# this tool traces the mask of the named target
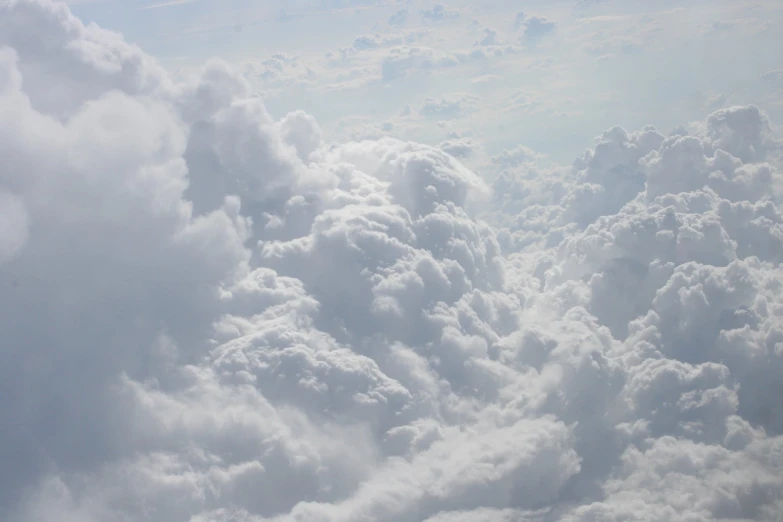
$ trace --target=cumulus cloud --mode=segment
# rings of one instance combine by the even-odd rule
[[[426,117],[432,117],[442,119],[452,119],[460,116],[469,111],[476,109],[480,100],[477,96],[468,94],[454,95],[438,99],[432,98],[426,98],[419,110],[419,114]]]
[[[511,45],[488,45],[474,46],[467,50],[452,50],[448,51],[438,50],[430,47],[415,45],[401,45],[390,48],[380,63],[382,81],[389,81],[406,75],[411,72],[428,71],[459,66],[466,63],[484,62],[491,59],[518,52],[518,48]]]
[[[353,54],[389,47],[414,44],[430,34],[429,28],[419,28],[414,30],[406,30],[401,33],[395,34],[387,34],[383,35],[379,33],[368,35],[363,35],[356,37],[350,47],[340,49],[341,57],[346,58]]]
[[[491,27],[487,27],[483,29],[483,35],[481,39],[477,41],[473,44],[477,46],[481,46],[496,45],[498,42],[498,36],[499,32]]]
[[[432,8],[428,9],[422,10],[421,15],[424,20],[435,22],[458,18],[460,14],[458,10],[445,6],[442,4],[435,4]]]
[[[554,31],[556,27],[556,23],[549,20],[545,17],[534,15],[529,15],[523,12],[519,12],[516,16],[515,21],[515,27],[521,31],[521,40],[528,42],[534,42]]]
[[[534,163],[543,156],[532,149],[523,145],[520,145],[512,149],[506,149],[491,158],[491,163],[501,170],[516,167],[525,163]]]
[[[80,22],[62,5],[43,0],[0,0],[0,392],[0,519],[10,522],[175,522],[398,521],[775,520],[783,508],[783,327],[780,268],[783,252],[779,131],[757,106],[722,108],[697,124],[665,136],[654,128],[606,130],[572,166],[542,168],[535,152],[521,146],[496,155],[493,167],[500,172],[491,186],[455,158],[474,143],[456,138],[435,147],[385,137],[328,145],[314,117],[300,110],[275,120],[241,75],[220,60],[206,63],[195,79],[176,83],[154,60],[115,34]]]
[[[479,145],[473,138],[467,137],[455,137],[444,141],[439,144],[439,148],[445,152],[457,158],[465,158],[474,154]]]
[[[408,13],[406,9],[401,9],[391,16],[390,16],[388,20],[388,24],[394,26],[404,26],[407,21]]]
[[[258,85],[268,89],[278,89],[286,87],[307,85],[311,83],[317,73],[312,67],[300,60],[298,56],[284,53],[275,53],[268,58],[258,61],[246,61],[241,64],[241,70],[244,77]]]
[[[251,62],[244,64],[243,75],[266,87],[312,85],[317,76],[321,89],[338,89],[389,82],[403,77],[473,64],[481,64],[521,51],[521,46],[504,43],[498,38],[498,32],[487,27],[481,39],[464,48],[460,45],[454,48],[442,46],[442,35],[427,26],[393,33],[376,33],[357,36],[350,45],[325,53],[328,67],[308,65],[294,57],[279,53],[259,64]]]

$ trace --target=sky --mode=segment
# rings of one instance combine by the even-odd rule
[[[474,138],[482,150],[474,165],[521,143],[547,155],[550,161],[568,163],[592,144],[597,130],[619,125],[635,130],[651,123],[666,132],[724,106],[759,103],[780,122],[782,115],[779,74],[783,5],[776,1],[587,0],[456,2],[345,0],[300,0],[289,2],[262,0],[206,0],[164,2],[127,0],[86,0],[74,2],[73,12],[82,19],[120,32],[178,74],[188,74],[216,55],[244,69],[253,87],[263,93],[267,108],[277,119],[292,110],[303,109],[315,116],[330,141],[387,135],[436,145],[454,135]],[[440,111],[426,111],[427,100],[444,104]]]
[[[783,108],[783,4],[771,1],[584,0],[486,3],[353,0],[262,1],[0,0],[0,451],[0,519],[4,522],[612,522],[780,521],[783,516]]]

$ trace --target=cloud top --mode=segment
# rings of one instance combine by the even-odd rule
[[[477,147],[470,138],[455,138],[436,147],[388,138],[327,144],[315,117],[298,110],[275,120],[241,74],[221,60],[209,61],[193,81],[176,82],[151,58],[118,35],[78,21],[64,5],[42,0],[0,0],[0,392],[0,519],[12,522],[510,521],[667,520],[774,520],[783,508],[783,348],[780,266],[783,244],[779,131],[759,107],[728,107],[668,136],[649,126],[635,132],[611,127],[571,166],[540,167],[537,153],[522,146],[494,156],[497,178],[490,184],[458,160]],[[443,59],[400,46],[387,70],[390,76]],[[420,111],[439,119],[472,107],[474,97],[426,101]],[[525,17],[525,32],[540,33],[543,22]]]

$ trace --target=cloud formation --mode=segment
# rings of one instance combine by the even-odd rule
[[[490,185],[454,158],[474,147],[464,138],[435,147],[387,138],[327,145],[315,118],[300,110],[275,120],[242,76],[222,61],[209,61],[192,82],[176,83],[154,60],[116,34],[80,22],[62,5],[43,0],[0,0],[0,392],[0,519],[11,522],[520,521],[775,519],[783,509],[783,322],[780,134],[761,109],[751,106],[726,107],[667,136],[652,127],[608,130],[570,167],[540,168],[537,153],[521,147],[496,156],[499,177]],[[411,48],[397,48],[398,65],[389,65],[389,74],[440,60]],[[433,111],[452,107],[433,100]]]
[[[422,10],[421,15],[424,20],[433,22],[437,22],[457,18],[461,15],[458,10],[445,6],[442,4],[436,4],[431,8]]]
[[[556,23],[547,19],[546,17],[534,15],[529,15],[523,12],[519,12],[516,16],[515,21],[515,27],[521,30],[521,40],[528,42],[534,42],[554,31],[556,27]]]

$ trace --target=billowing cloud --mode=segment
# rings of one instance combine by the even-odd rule
[[[0,520],[11,522],[175,522],[400,521],[775,520],[783,508],[783,326],[780,132],[754,105],[724,108],[667,136],[650,126],[634,132],[611,127],[571,166],[541,167],[536,152],[520,146],[497,155],[491,167],[501,172],[491,185],[455,158],[475,145],[463,137],[434,147],[385,137],[328,145],[315,118],[300,110],[275,119],[241,74],[219,60],[206,63],[195,79],[178,84],[151,58],[116,34],[80,22],[62,5],[43,0],[0,0],[0,392]],[[398,53],[438,62],[410,49]]]
[[[454,137],[456,138],[451,138],[444,141],[439,144],[439,148],[445,152],[457,158],[465,158],[473,155],[478,147],[478,145],[475,140],[469,137]]]

